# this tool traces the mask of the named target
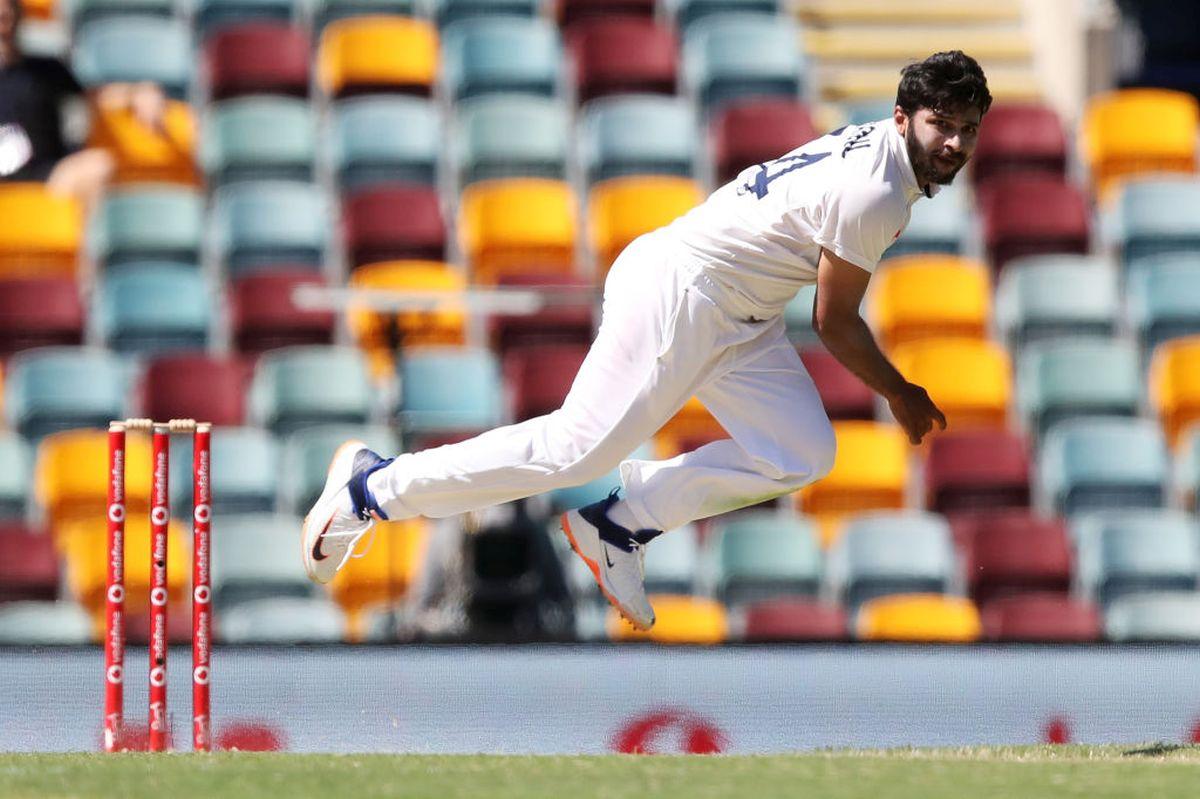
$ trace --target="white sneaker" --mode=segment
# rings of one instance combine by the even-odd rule
[[[615,490],[607,499],[563,514],[561,518],[561,526],[573,549],[590,569],[602,593],[615,609],[637,629],[648,630],[655,624],[655,615],[646,595],[644,584],[644,557],[645,547],[651,539],[662,532],[657,530],[641,530],[632,532],[608,519],[607,511],[617,500]]]
[[[368,510],[357,506],[365,504],[360,495],[357,504],[351,484],[353,478],[363,479],[363,475],[388,462],[372,451],[361,441],[351,440],[342,444],[333,456],[323,491],[304,520],[301,542],[304,567],[310,579],[320,583],[328,583],[351,557],[358,542],[374,525],[376,521],[387,518],[377,509]]]

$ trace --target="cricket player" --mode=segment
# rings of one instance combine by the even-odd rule
[[[655,537],[685,523],[789,494],[827,474],[834,463],[835,436],[813,383],[784,331],[783,309],[801,287],[816,283],[813,325],[828,350],[884,399],[914,445],[946,419],[923,388],[904,379],[878,348],[859,310],[871,273],[909,221],[911,205],[950,183],[969,158],[991,99],[981,67],[961,51],[938,53],[903,70],[892,117],[877,122],[840,128],[770,162],[749,167],[688,214],[632,242],[617,259],[605,281],[601,326],[561,408],[545,416],[495,429],[463,442],[384,459],[356,440],[345,443],[333,457],[324,491],[304,521],[302,543],[306,570],[314,580],[327,583],[350,557],[356,544],[377,520],[449,516],[600,478],[618,465],[623,493],[562,515],[561,528],[611,604],[638,629],[650,629],[656,618],[644,590],[644,550]],[[666,461],[627,459],[695,394],[730,435]]]

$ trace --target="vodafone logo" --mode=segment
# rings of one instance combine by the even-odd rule
[[[108,587],[107,598],[109,602],[116,603],[120,603],[124,601],[125,597],[125,590],[123,586],[115,584]]]
[[[209,683],[210,673],[209,667],[201,665],[195,668],[193,674],[193,682],[198,685],[206,685]]]
[[[624,725],[614,736],[610,747],[617,752],[633,754],[679,753],[700,754],[713,754],[723,752],[728,746],[726,737],[714,723],[686,709],[678,708],[666,708],[636,717]]]
[[[163,687],[166,683],[166,673],[164,668],[160,666],[156,666],[150,671],[149,680],[151,686],[156,687]]]
[[[125,519],[125,506],[121,503],[114,503],[109,506],[108,511],[108,519],[114,523],[122,523]]]
[[[195,522],[202,524],[206,524],[210,522],[211,518],[211,507],[207,504],[200,504],[194,507],[193,516]]]
[[[167,508],[163,506],[155,506],[151,512],[151,520],[154,525],[164,525],[168,523],[169,515]]]
[[[153,588],[150,594],[150,598],[151,604],[157,607],[161,607],[167,605],[167,590],[164,588]]]
[[[113,664],[108,669],[106,675],[107,682],[114,685],[123,683],[123,667],[118,664]]]
[[[211,598],[211,590],[209,586],[201,585],[195,587],[193,595],[194,601],[199,604],[207,604]]]

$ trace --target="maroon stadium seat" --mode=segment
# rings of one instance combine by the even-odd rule
[[[235,426],[243,424],[245,416],[245,396],[250,376],[250,367],[243,361],[197,354],[160,357],[148,365],[143,382],[144,406],[147,415],[154,419],[189,418],[208,421],[214,424]]]
[[[763,99],[728,106],[713,123],[714,157],[719,184],[732,180],[743,168],[777,158],[818,136],[808,108],[798,101],[782,99]]]
[[[428,186],[397,184],[369,189],[353,194],[345,200],[343,216],[347,253],[352,266],[402,259],[445,260],[446,227],[436,190]]]
[[[52,600],[58,598],[60,574],[60,567],[51,536],[39,530],[20,522],[2,522],[0,526],[0,602],[27,600]]]
[[[331,344],[333,339],[334,316],[332,312],[299,310],[291,301],[292,291],[299,285],[326,285],[322,278],[308,270],[263,272],[243,277],[233,284],[230,301],[233,337],[236,348],[241,352],[255,354],[279,347],[309,344]]]
[[[623,16],[653,17],[655,12],[655,0],[556,0],[555,7],[556,17],[562,27],[572,26],[582,20]]]
[[[572,26],[566,41],[574,59],[579,103],[610,94],[631,92],[673,94],[676,89],[678,49],[673,32],[651,19],[642,17],[591,18]]]
[[[1002,596],[1035,591],[1066,593],[1070,587],[1072,566],[1071,548],[1064,521],[1042,517],[1025,510],[1011,510],[977,514],[971,521],[964,524],[958,516],[952,517],[951,524],[957,526],[963,549],[968,586],[973,599],[980,604]]]
[[[862,381],[826,350],[814,348],[800,349],[800,357],[816,386],[829,418],[833,420],[874,420],[875,395]]]
[[[1062,594],[1031,593],[1006,597],[989,602],[980,610],[985,639],[993,641],[1055,642],[1094,642],[1100,640],[1102,629],[1100,613],[1094,605],[1078,601]]]
[[[1007,261],[1020,256],[1058,253],[1087,254],[1089,244],[1089,210],[1083,194],[1078,188],[1058,178],[1032,174],[1007,176],[990,181],[979,190],[979,204],[983,218],[984,239],[993,270],[999,272]]]
[[[1018,172],[1036,172],[1061,178],[1065,175],[1067,146],[1063,126],[1056,113],[1050,107],[1034,104],[997,104],[988,111],[986,123],[980,130],[977,146],[972,159],[972,176],[975,184],[984,184],[995,178]]]
[[[24,349],[53,345],[78,345],[82,342],[84,313],[76,282],[69,278],[31,278],[0,281],[0,355],[5,356]]]
[[[753,604],[746,609],[744,640],[761,642],[776,641],[848,641],[848,622],[845,610],[840,606],[809,599],[776,599]]]
[[[588,345],[570,344],[543,344],[513,349],[506,354],[503,363],[505,381],[512,394],[514,418],[520,421],[550,413],[561,406],[588,351]]]
[[[210,79],[212,98],[218,100],[244,95],[262,93],[306,97],[309,89],[310,45],[302,30],[285,24],[269,22],[254,22],[220,29],[209,38],[205,46],[204,66]]]
[[[946,513],[962,510],[1029,507],[1030,499],[1029,455],[1026,443],[1019,435],[1007,431],[979,429],[947,433],[933,437],[925,470],[926,504],[930,510]]]
[[[569,301],[557,302],[532,315],[495,315],[489,321],[489,335],[492,347],[502,354],[517,347],[551,343],[588,345],[594,337],[594,311],[595,289],[591,280],[573,275],[524,273],[500,275],[497,282],[499,286],[512,288],[531,287],[555,287],[578,290],[569,296]]]

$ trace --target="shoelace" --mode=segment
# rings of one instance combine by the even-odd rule
[[[357,543],[355,549],[349,556],[354,559],[360,559],[367,556],[373,546],[377,533],[378,527],[373,523],[370,529],[370,535],[364,548],[359,552]],[[328,539],[335,539],[361,535],[361,533],[353,531],[343,531],[345,532],[325,533],[322,537]]]

